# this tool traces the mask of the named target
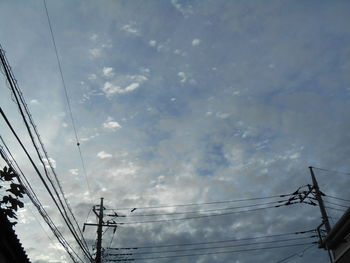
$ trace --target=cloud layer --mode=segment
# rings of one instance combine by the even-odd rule
[[[267,196],[292,193],[300,186],[311,183],[308,166],[323,167],[348,172],[349,140],[349,52],[350,37],[348,9],[350,3],[319,1],[311,3],[270,1],[173,1],[79,1],[74,5],[68,1],[52,2],[48,4],[87,172],[84,176],[58,72],[41,3],[5,3],[0,12],[0,24],[4,25],[2,43],[52,160],[56,164],[60,180],[80,224],[87,220],[95,223],[96,218],[88,211],[104,196],[107,207],[128,215],[124,222],[135,222],[178,218],[182,216],[138,216],[147,211],[119,209],[170,204],[186,204]],[[300,204],[294,206],[189,220],[125,225],[118,227],[116,237],[109,229],[104,236],[104,246],[120,247],[186,243],[232,239],[285,233],[315,228],[321,223],[318,208]],[[25,209],[20,212],[20,221],[16,229],[32,262],[70,262],[31,204],[26,200]],[[275,262],[304,248],[303,247],[249,252],[163,259],[164,262]],[[47,209],[69,240],[73,241],[43,187],[8,131],[1,129],[1,134],[9,144]],[[315,169],[322,191],[348,199],[349,176]],[[0,84],[4,91],[0,101],[31,151],[29,141],[3,77]],[[203,207],[155,209],[151,213],[192,212],[192,216],[204,215],[197,210],[210,210],[214,207]],[[303,255],[304,262],[327,262],[325,251],[314,248]],[[84,233],[90,245],[94,245],[96,229],[90,228]],[[334,223],[342,212],[328,209]],[[255,205],[259,202],[248,202],[240,205]],[[229,207],[216,205],[220,210]]]

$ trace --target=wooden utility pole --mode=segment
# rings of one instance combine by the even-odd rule
[[[103,202],[103,198],[101,198],[100,205],[98,220],[97,237],[97,249],[95,261],[97,263],[101,263],[101,259],[102,257],[101,253],[102,249],[102,233],[103,215],[103,209],[104,211]]]
[[[94,212],[98,219],[98,223],[97,224],[93,223],[84,223],[83,232],[85,228],[85,226],[97,226],[97,233],[96,252],[95,263],[102,263],[102,256],[103,252],[102,243],[102,233],[103,227],[110,227],[114,228],[114,230],[113,235],[115,232],[118,224],[123,224],[121,223],[117,223],[113,220],[108,220],[104,223],[104,213],[105,207],[103,206],[103,202],[104,198],[101,198],[100,205],[95,205],[92,210]],[[107,214],[106,216],[112,217],[111,216],[115,217],[119,215],[116,215],[118,214],[112,215]]]
[[[322,223],[324,224],[327,234],[329,234],[331,230],[331,228],[326,210],[324,204],[322,197],[323,194],[322,193],[319,188],[318,183],[316,179],[315,175],[313,171],[313,167],[309,166],[310,171],[313,185],[315,191],[315,195],[316,199],[318,202],[322,218]]]

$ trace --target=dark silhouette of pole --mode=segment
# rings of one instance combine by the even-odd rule
[[[315,196],[318,202],[320,210],[322,217],[322,221],[325,226],[327,234],[329,234],[331,230],[331,228],[326,210],[324,204],[322,197],[322,194],[319,188],[318,183],[316,179],[315,175],[313,171],[313,167],[309,166],[311,167],[309,167],[313,184],[315,191],[316,196]]]
[[[99,218],[97,232],[97,249],[95,261],[97,263],[101,263],[102,253],[102,236],[103,218],[103,209],[104,211],[103,202],[103,198],[101,198],[99,213]]]
[[[101,198],[100,205],[94,205],[92,209],[92,210],[96,216],[97,216],[98,220],[97,224],[93,223],[84,223],[83,230],[84,231],[86,226],[92,226],[97,227],[97,235],[96,252],[96,256],[94,262],[97,263],[102,263],[102,256],[103,252],[102,243],[102,233],[103,227],[113,227],[115,233],[118,224],[122,224],[123,223],[118,223],[113,220],[108,220],[104,223],[104,216],[110,216],[108,217],[115,216],[115,215],[104,214],[105,207],[104,209],[103,202],[104,198]]]

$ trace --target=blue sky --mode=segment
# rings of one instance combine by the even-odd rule
[[[1,43],[51,156],[55,161],[64,189],[80,222],[85,220],[89,209],[102,195],[111,208],[225,200],[289,193],[310,182],[308,165],[350,172],[348,157],[350,153],[349,140],[350,51],[349,2],[345,1],[159,1],[47,1],[58,50],[86,165],[91,192],[88,193],[60,78],[43,4],[39,1],[1,1],[0,15]],[[120,227],[114,246],[151,243],[173,243],[203,239],[212,240],[296,231],[316,227],[320,221],[318,209],[306,206],[285,209],[182,223]],[[28,200],[21,215],[17,230],[33,262],[70,262],[55,241],[51,241],[38,225],[37,220],[46,228]],[[275,262],[295,249],[268,251],[250,254],[210,256],[176,260],[162,260],[166,262],[255,262],[258,256],[269,262]],[[326,193],[347,197],[349,176],[318,171],[320,183]],[[0,103],[28,143],[18,112],[2,77]],[[43,188],[3,123],[0,132],[13,150],[39,193]],[[320,250],[314,249],[294,262],[327,262],[327,256]],[[54,217],[60,222],[47,195],[40,193]],[[41,248],[49,242],[50,247]]]

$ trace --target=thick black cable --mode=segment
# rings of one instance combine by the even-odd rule
[[[57,47],[53,31],[51,23],[51,21],[46,3],[46,0],[43,0],[44,5],[50,31],[53,45],[57,61],[59,71],[62,83],[62,85],[64,89],[65,96],[70,115],[70,117],[75,136],[76,142],[78,148],[82,166],[89,193],[90,194],[91,194],[91,190],[87,174],[86,172],[85,163],[80,146],[80,143],[77,132],[76,125],[72,111],[67,88],[65,82],[60,59],[58,53]]]
[[[287,245],[275,246],[258,248],[246,249],[236,250],[226,251],[222,251],[205,253],[195,254],[176,255],[166,256],[154,257],[138,258],[134,258],[130,260],[145,260],[162,259],[173,258],[184,257],[203,256],[209,255],[224,254],[228,254],[241,252],[256,251],[263,250],[274,249],[290,247],[302,246],[311,244],[315,244],[315,242],[311,242],[313,243],[304,243]],[[110,261],[120,261],[119,259],[113,260],[110,259]]]
[[[66,215],[70,222],[71,222],[66,210],[58,193],[49,175],[47,170],[46,165],[43,161],[43,157],[40,153],[39,147],[36,145],[34,137],[29,126],[25,117],[21,106],[19,100],[22,104],[27,115],[30,123],[33,128],[35,134],[50,168],[53,174],[63,198],[68,210],[70,213],[82,237],[82,241],[87,249],[86,241],[84,239],[78,223],[66,198],[64,192],[60,183],[57,175],[51,163],[50,159],[41,139],[41,138],[24,98],[22,93],[17,84],[17,82],[12,72],[8,62],[5,55],[1,53],[1,58],[9,85],[13,95],[16,103],[19,109],[25,123],[28,132],[40,161],[44,168],[45,174],[48,179],[58,198]],[[73,224],[72,225],[75,232]]]
[[[22,94],[18,88],[17,83],[9,66],[5,56],[1,49],[0,55],[1,61],[3,65],[5,71],[6,77],[9,82],[10,87],[14,96],[16,104],[18,105],[19,110],[29,134],[32,142],[40,161],[44,168],[45,174],[51,185],[62,207],[64,213],[66,217],[67,225],[81,248],[82,248],[87,257],[91,260],[93,260],[88,250],[86,242],[83,236],[79,226],[69,205],[64,195],[64,193],[57,176],[53,168],[43,144],[40,138],[40,136],[33,121],[30,113]],[[20,99],[28,116],[30,122],[36,134],[43,151],[50,167],[53,172],[55,178],[68,209],[74,220],[82,237],[82,241],[78,236],[72,223],[69,217],[58,192],[53,183],[49,175],[42,157],[39,150],[27,121],[20,103],[19,99]],[[58,206],[56,201],[55,204]],[[61,213],[62,217],[64,215]],[[79,243],[82,242],[82,244]]]
[[[86,255],[86,251],[78,236],[77,237],[75,232],[72,228],[71,223],[69,223],[69,218],[66,218],[66,217],[60,206],[54,196],[51,190],[43,177],[40,172],[30,155],[20,139],[10,123],[6,116],[1,107],[0,108],[0,113],[8,126],[27,156],[32,165],[39,176],[50,196],[54,202],[65,222],[68,227],[75,238],[78,244],[84,252],[87,257],[92,259],[92,258],[89,252]]]
[[[45,174],[51,185],[62,207],[64,213],[66,217],[65,220],[66,223],[77,242],[84,252],[87,257],[88,257],[89,253],[87,247],[87,245],[84,239],[82,244],[79,243],[82,242],[78,236],[64,206],[62,201],[46,169],[46,166],[41,156],[38,148],[36,144],[33,136],[31,132],[30,128],[24,115],[23,112],[22,108],[19,103],[17,95],[14,89],[14,85],[16,88],[15,82],[12,76],[10,75],[11,76],[7,76],[10,81],[9,82],[14,96],[26,126],[35,149],[40,161],[44,168]],[[73,213],[72,213],[71,209],[68,204],[67,200],[65,199],[63,191],[60,185],[57,177],[55,173],[55,176],[67,206],[71,214],[77,225],[80,232],[81,232]],[[11,70],[7,70],[6,72],[7,74],[11,74]],[[53,169],[51,164],[49,160],[48,159],[49,166],[50,164],[51,169]],[[60,212],[63,217],[62,210],[58,207]],[[19,93],[20,99],[21,98],[21,94]],[[34,124],[33,126],[35,130],[36,129]],[[24,103],[25,108],[26,108],[26,104]],[[30,119],[30,114],[28,114]],[[58,205],[56,201],[55,203],[57,205]],[[38,138],[39,140],[40,142],[40,138]],[[3,59],[3,57],[0,58]]]
[[[253,201],[257,200],[270,199],[274,198],[291,196],[293,194],[283,194],[279,195],[276,195],[263,197],[259,197],[243,199],[230,200],[220,201],[216,201],[199,203],[181,204],[172,204],[155,206],[139,207],[136,206],[132,207],[127,207],[115,209],[105,209],[108,210],[128,210],[139,209],[137,210],[146,209],[154,209],[163,208],[182,207],[190,206],[207,205],[217,204],[228,203],[240,202],[249,201]]]
[[[218,249],[230,248],[246,246],[258,245],[265,244],[269,244],[283,242],[294,241],[298,240],[314,238],[318,236],[315,235],[313,236],[305,237],[293,238],[277,240],[268,241],[264,241],[249,243],[238,244],[221,246],[205,247],[194,248],[182,249],[169,250],[161,251],[150,251],[136,252],[132,252],[133,255],[157,254],[174,253],[179,253],[191,251],[205,250]],[[114,256],[121,256],[125,254],[123,253],[118,253],[116,254],[110,253],[107,255]],[[124,253],[127,254],[131,254],[129,253]]]
[[[8,125],[15,136],[17,140],[20,144],[22,148],[26,154],[34,168],[38,174],[45,187],[48,191],[52,199],[59,210],[63,218],[70,230],[71,230],[70,226],[67,221],[67,220],[63,214],[61,209],[53,195],[45,180],[44,179],[36,166],[33,161],[31,157],[21,141],[20,140],[18,136],[9,122],[1,107],[0,108],[0,112],[3,117]],[[37,200],[35,201],[39,201],[37,197],[36,198]],[[73,236],[75,235],[72,232]],[[29,197],[31,196],[29,195],[28,195]],[[31,198],[32,202],[34,199],[32,200]]]
[[[0,151],[2,157],[9,166],[14,170],[17,175],[21,174],[22,175],[17,177],[19,182],[23,187],[26,193],[33,204],[37,209],[40,214],[60,243],[74,262],[78,262],[77,261],[73,254],[82,262],[83,262],[79,256],[71,246],[65,239],[62,234],[58,229],[49,216],[32,188],[24,174],[20,168],[16,160],[14,159],[12,154],[1,136],[0,137],[2,142],[7,151],[10,155],[20,173],[14,168],[11,162],[4,151]],[[22,176],[24,178],[25,182],[20,179]]]
[[[119,250],[128,249],[126,250],[133,249],[143,249],[156,248],[171,247],[188,246],[203,245],[219,243],[234,242],[244,241],[251,240],[261,239],[277,237],[292,235],[301,235],[314,232],[317,230],[312,229],[314,230],[309,230],[293,232],[290,232],[278,234],[269,235],[253,237],[249,237],[237,239],[221,240],[217,241],[203,242],[188,243],[176,244],[159,245],[147,246],[142,246],[123,248],[106,248],[108,249],[115,250]]]

